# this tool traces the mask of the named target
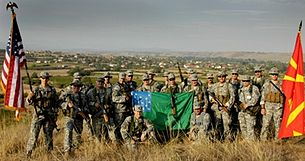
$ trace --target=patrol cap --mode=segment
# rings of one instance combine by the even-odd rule
[[[99,82],[104,82],[104,77],[99,77],[95,80]]]
[[[196,110],[197,109],[201,109],[201,107],[199,103],[197,102],[195,103],[194,104],[194,109]]]
[[[193,81],[197,81],[198,79],[198,75],[197,74],[193,74],[190,76],[190,80]]]
[[[124,72],[120,72],[118,77],[120,78],[118,79],[121,79],[126,77],[126,74]]]
[[[248,75],[243,75],[242,77],[241,75],[241,80],[244,81],[250,81],[251,79],[252,78]]]
[[[82,76],[81,76],[79,72],[75,72],[73,75],[74,79],[81,79]]]
[[[109,73],[111,72],[106,72],[105,74],[104,72],[103,78],[112,78],[111,74]]]
[[[79,87],[83,85],[82,84],[80,80],[78,79],[74,79],[70,85],[77,86]]]
[[[168,79],[175,79],[175,75],[173,73],[169,73],[168,75]]]
[[[195,74],[195,71],[193,69],[189,68],[188,70],[187,68],[187,73],[190,74]]]
[[[279,73],[279,72],[278,68],[274,67],[270,69],[269,74],[271,75],[275,74],[278,75]]]
[[[164,72],[163,75],[163,77],[168,77],[169,73],[170,72]]]
[[[256,65],[254,68],[255,73],[257,71],[263,71],[262,66],[260,65]]]
[[[146,73],[145,72],[142,76],[142,80],[149,80],[149,75]]]
[[[133,76],[133,71],[131,70],[127,70],[126,75],[129,76]]]
[[[150,70],[146,73],[149,75],[157,75],[151,70]]]
[[[207,78],[214,78],[214,75],[211,73],[207,73]]]
[[[226,72],[224,71],[219,71],[217,75],[218,76],[227,76]]]
[[[52,76],[47,72],[41,72],[40,74],[40,78],[48,78]]]
[[[232,73],[236,74],[235,73],[238,74],[238,69],[232,69],[231,74],[234,74]]]
[[[133,109],[135,111],[143,112],[142,111],[142,107],[139,105],[135,105]]]

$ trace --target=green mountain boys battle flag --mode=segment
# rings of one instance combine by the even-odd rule
[[[189,128],[190,124],[190,119],[192,111],[193,103],[193,93],[187,93],[189,92],[174,94],[174,100],[176,108],[176,114],[174,115],[172,114],[172,110],[171,95],[166,93],[148,92],[132,91],[132,101],[133,105],[141,105],[143,109],[143,116],[152,122],[157,130],[165,130],[169,128],[173,130],[185,130]]]

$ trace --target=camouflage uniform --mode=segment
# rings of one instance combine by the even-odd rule
[[[53,149],[53,131],[57,126],[56,124],[58,112],[58,97],[56,93],[56,91],[54,87],[48,85],[48,86],[44,87],[40,85],[40,86],[36,87],[34,91],[34,96],[30,98],[30,97],[27,98],[27,102],[32,105],[34,105],[37,110],[37,112],[33,113],[33,116],[31,126],[31,131],[29,139],[27,144],[26,151],[28,156],[30,156],[34,148],[37,141],[40,130],[42,128],[45,135],[45,143],[49,152],[51,150]],[[50,77],[49,73],[43,71],[40,75],[41,78],[48,78]]]
[[[232,110],[235,100],[234,90],[232,85],[230,83],[226,82],[222,83],[219,82],[215,83],[212,90],[211,90],[215,95],[223,105],[227,107],[228,112],[224,111],[223,107],[220,107],[216,101],[212,99],[212,104],[211,108],[213,117],[214,117],[215,123],[213,123],[214,128],[215,132],[216,138],[221,140],[227,138],[225,137],[230,137],[230,139],[232,138],[230,126],[231,124],[230,110]],[[222,76],[226,76],[225,72],[220,72],[217,77]],[[222,125],[224,126],[222,128],[221,124]]]
[[[146,85],[145,86],[143,82],[142,85],[137,88],[137,91],[143,91],[152,92],[156,92],[159,90],[154,87],[156,86],[151,86],[150,84]],[[142,79],[143,81],[148,80],[149,80],[149,78],[147,74],[145,72],[142,77]]]
[[[64,149],[65,152],[69,152],[73,149],[71,148],[77,147],[80,145],[81,141],[81,134],[83,130],[83,123],[84,117],[87,117],[83,114],[88,113],[89,113],[88,106],[88,104],[84,93],[80,91],[78,93],[74,93],[71,91],[64,96],[64,102],[62,105],[64,115],[65,125]],[[78,80],[73,80],[72,84],[70,85],[77,86],[81,86],[81,82]],[[75,139],[76,137],[76,142],[73,146],[72,139],[73,141],[73,129],[75,130],[76,134]],[[72,102],[74,106],[72,107],[68,107],[68,102]]]
[[[104,141],[106,141],[108,132],[106,125],[109,121],[108,119],[109,119],[106,111],[104,105],[105,98],[105,94],[106,92],[104,88],[99,89],[95,87],[95,88],[92,89],[88,91],[87,96],[89,105],[89,109],[91,116],[92,122],[92,126],[94,133],[95,137],[100,141],[101,139]],[[99,107],[96,107],[96,104],[99,104]]]
[[[121,126],[121,130],[122,138],[123,138],[127,146],[135,147],[137,144],[146,140],[150,141],[154,141],[152,140],[155,139],[154,131],[153,130],[154,128],[152,123],[146,119],[144,119],[141,115],[138,119],[134,116],[128,116],[124,121]],[[135,111],[142,111],[141,107],[139,105],[135,105],[134,110]]]
[[[267,81],[263,86],[262,91],[262,95],[260,104],[263,106],[266,111],[266,115],[263,115],[263,123],[261,136],[261,140],[267,140],[268,134],[270,133],[268,130],[268,126],[270,126],[273,120],[274,124],[275,132],[275,136],[272,136],[272,138],[277,138],[281,121],[282,114],[283,108],[284,98],[279,90],[274,87],[275,86],[271,84],[271,81]],[[270,75],[278,75],[278,69],[274,67],[269,72]],[[277,82],[273,83],[280,89],[281,89],[281,82]]]
[[[176,84],[175,85],[171,85],[167,84],[169,85],[164,86],[161,90],[160,92],[165,93],[169,93],[173,94],[177,93],[181,93],[182,91],[181,87]],[[174,78],[176,77],[171,73],[170,73],[168,77],[169,79]]]
[[[199,81],[196,86],[192,86],[192,83],[185,87],[184,90],[186,92],[193,92],[194,90],[194,99],[193,104],[199,104],[199,106],[203,107],[206,111],[208,107],[208,101],[206,88],[202,85],[199,84]],[[192,74],[190,78],[191,81],[197,81],[199,80],[197,74]]]
[[[155,90],[156,88],[158,93],[162,88],[162,84],[161,84],[157,81],[153,79],[151,79],[150,82],[150,86],[152,86]],[[151,72],[153,71],[148,71],[148,73],[147,74],[152,76],[153,78],[155,75],[155,73]]]
[[[133,91],[137,89],[137,87],[138,87],[136,82],[134,81],[126,81],[126,83],[129,87],[130,91]],[[128,70],[126,73],[127,76],[133,76],[133,71],[132,70]]]
[[[251,109],[249,108],[257,108],[255,107],[259,106],[259,100],[260,94],[259,90],[255,85],[251,85],[250,82],[248,87],[244,87],[244,85],[238,92],[239,97],[239,101],[241,104],[242,108],[240,108],[241,110],[239,113],[238,117],[240,125],[241,133],[243,137],[249,139],[254,140],[255,138],[254,132],[254,128],[256,121],[256,115],[250,111]],[[241,80],[246,81],[250,81],[250,77],[248,76],[243,76],[245,77]],[[243,108],[247,107],[246,108],[246,109]]]
[[[207,90],[208,91],[209,91],[213,88],[214,82],[211,82],[210,85],[207,81],[204,85]],[[214,79],[214,75],[212,73],[208,73],[207,75],[207,79],[212,79],[213,80]]]
[[[131,94],[129,88],[126,84],[125,82],[121,83],[117,82],[113,87],[112,92],[112,100],[114,103],[114,121],[116,126],[115,129],[115,135],[117,140],[120,140],[121,138],[120,129],[121,125],[125,119],[125,118],[131,114]],[[119,75],[119,79],[122,79],[126,77],[125,73],[120,73]]]
[[[204,138],[208,138],[208,135],[211,128],[211,119],[209,114],[204,112],[202,112],[198,115],[194,114],[196,113],[194,111],[191,116],[191,118],[190,122],[191,126],[189,135],[190,139],[195,141],[196,140],[200,140]],[[195,106],[194,108],[196,109],[201,108],[200,106]]]

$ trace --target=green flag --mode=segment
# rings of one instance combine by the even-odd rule
[[[171,99],[171,95],[166,93],[148,92],[141,92],[137,91],[132,93],[133,97],[133,104],[140,104],[143,108],[143,116],[152,122],[157,130],[164,130],[168,129],[175,130],[185,130],[189,128],[190,124],[190,119],[192,111],[193,103],[193,92],[189,93],[189,92],[174,94],[176,110],[176,115],[172,115]]]

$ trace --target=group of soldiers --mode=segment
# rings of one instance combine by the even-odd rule
[[[255,75],[252,77],[247,75],[239,76],[238,70],[232,69],[231,76],[228,80],[227,75],[224,71],[220,71],[216,76],[218,82],[214,82],[215,76],[209,72],[207,75],[207,81],[203,83],[199,78],[197,73],[193,70],[189,68],[187,77],[178,85],[175,74],[170,72],[164,72],[163,76],[164,82],[159,82],[154,79],[156,74],[150,71],[142,74],[142,82],[139,86],[133,79],[133,71],[122,72],[118,74],[118,81],[114,84],[110,84],[111,75],[108,71],[103,75],[97,78],[94,86],[89,87],[84,85],[81,81],[81,77],[78,72],[73,75],[74,78],[70,85],[61,91],[59,96],[54,88],[48,83],[51,76],[48,72],[40,72],[40,78],[41,84],[28,94],[27,102],[34,107],[34,111],[31,126],[31,131],[26,150],[27,156],[31,156],[33,150],[37,141],[40,129],[43,128],[47,150],[50,151],[53,149],[53,130],[57,128],[56,122],[59,111],[62,110],[64,117],[64,151],[70,153],[81,144],[81,137],[84,125],[90,129],[90,135],[97,140],[104,143],[123,143],[129,147],[134,147],[139,144],[145,142],[152,142],[156,141],[156,136],[153,124],[148,120],[142,117],[142,107],[138,105],[132,105],[132,99],[131,92],[135,90],[139,91],[171,93],[172,94],[183,92],[194,92],[193,111],[190,122],[190,130],[187,134],[190,140],[195,141],[203,139],[218,140],[222,141],[229,140],[235,140],[239,135],[242,139],[257,140],[265,140],[269,137],[276,138],[280,124],[283,107],[284,98],[278,78],[279,72],[275,67],[269,70],[270,79],[265,78],[262,73],[263,69],[259,66],[254,69]],[[270,136],[270,125],[274,126],[275,134]],[[183,78],[181,72],[179,77]],[[176,114],[173,108],[173,114]]]

